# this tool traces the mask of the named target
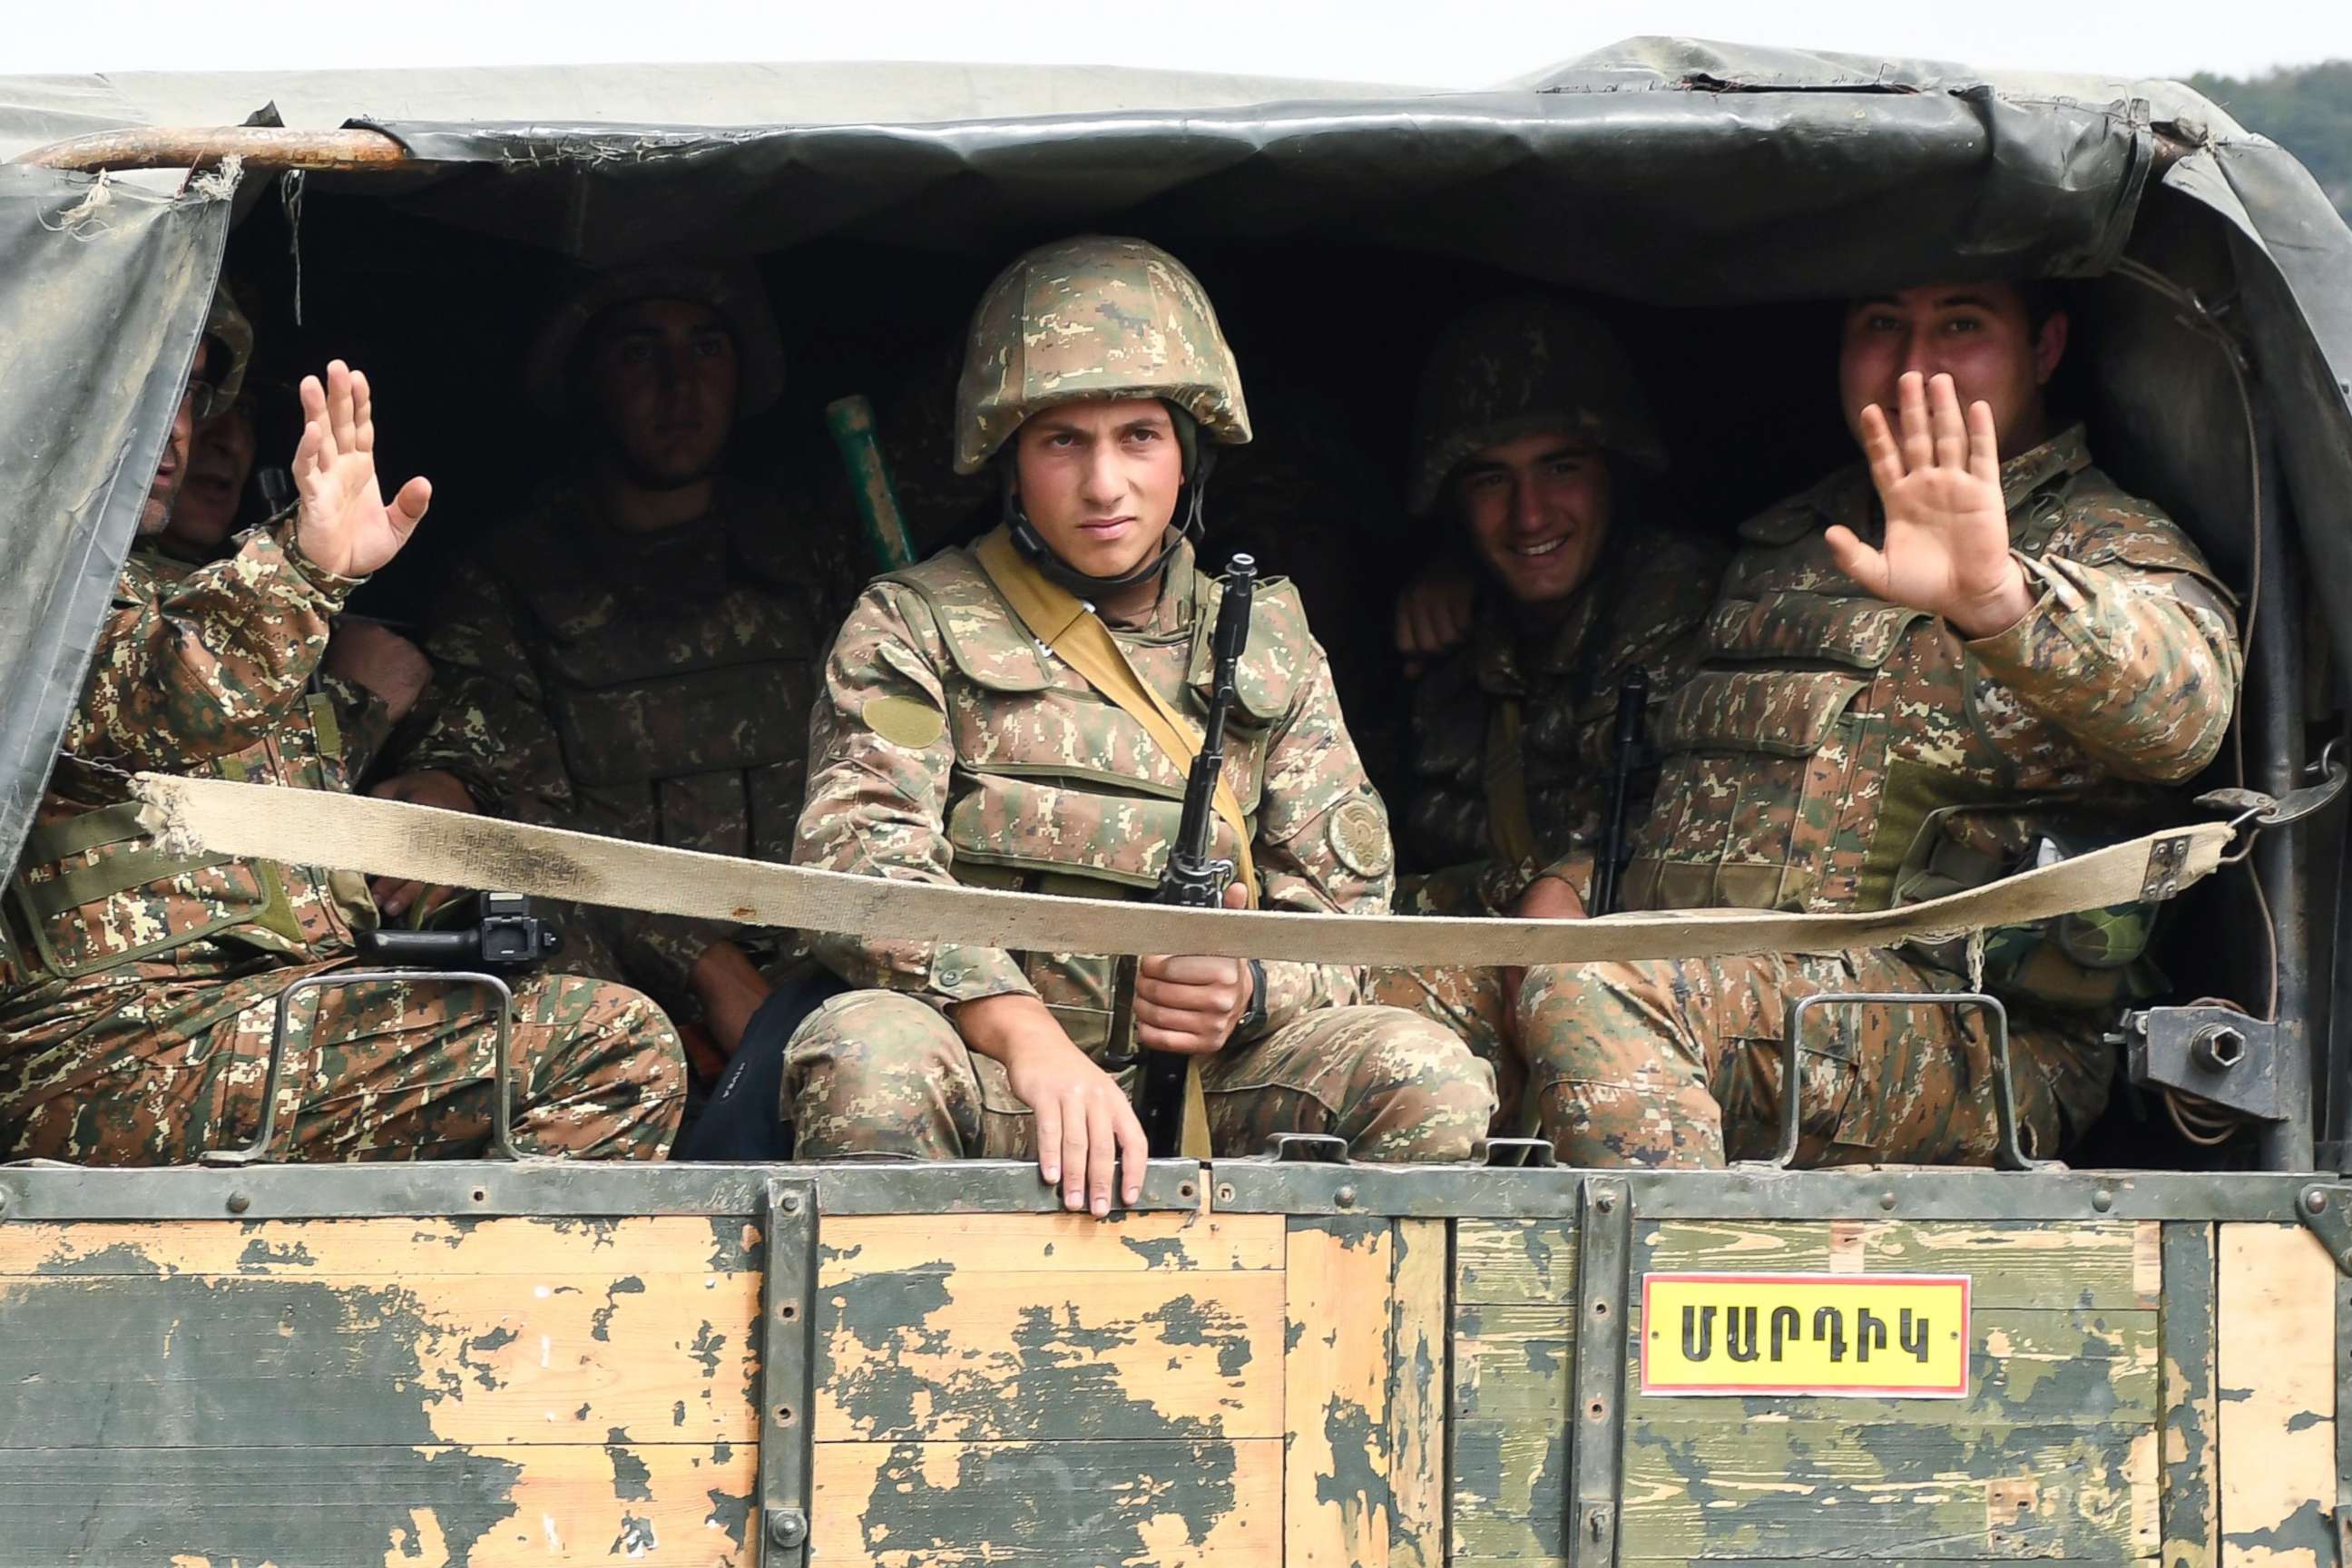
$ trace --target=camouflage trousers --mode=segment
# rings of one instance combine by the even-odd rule
[[[1276,1132],[1322,1132],[1346,1139],[1355,1158],[1381,1163],[1461,1162],[1472,1157],[1494,1110],[1491,1074],[1454,1036],[1417,1016],[1385,1007],[1352,1006],[1318,1011],[1285,1026],[1260,1042],[1226,1049],[1202,1063],[1213,1147],[1219,1155],[1255,1154]],[[881,1154],[917,1159],[1022,1158],[1034,1154],[1032,1112],[1013,1093],[1002,1064],[969,1050],[943,1014],[914,995],[862,990],[833,998],[804,1022],[787,1047],[782,1111],[795,1121],[796,1154],[807,1160]]]
[[[1525,1125],[1523,1100],[1528,1074],[1508,1024],[1500,969],[1465,966],[1376,969],[1371,972],[1367,994],[1372,1003],[1413,1012],[1454,1032],[1494,1074],[1497,1101],[1492,1131],[1514,1133]]]
[[[257,1136],[278,993],[295,979],[336,966],[317,963],[223,981],[116,978],[79,984],[33,1016],[0,1016],[0,1147],[11,1157],[44,1157],[106,1166],[187,1163],[205,1150],[243,1146]],[[425,979],[326,988],[295,999],[270,1159],[306,1161],[443,1159],[479,1156],[490,1147],[496,1029],[488,1000],[479,991]],[[677,1132],[685,1092],[679,1045],[665,1016],[645,996],[623,987],[567,975],[535,975],[514,983],[512,1025],[515,1142],[527,1152],[582,1158],[660,1159]]]
[[[1833,955],[1776,955],[1530,968],[1515,1018],[1539,1125],[1564,1163],[1586,1166],[1720,1167],[1729,1159],[1765,1157],[1778,1145],[1786,1004],[1822,991],[1948,992],[1965,988],[1958,977],[1884,949]],[[1986,1163],[1998,1139],[1991,1051],[1985,1022],[1975,1010],[1867,1004],[1819,1010],[1807,1016],[1801,1061],[1801,1164],[1874,1163]],[[2109,1092],[2112,1054],[2089,1019],[2012,1015],[2010,1041],[2021,1133],[2028,1152],[2054,1155],[2103,1109]]]

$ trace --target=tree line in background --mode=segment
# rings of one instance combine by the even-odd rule
[[[2282,144],[2310,170],[2341,215],[2352,223],[2352,60],[2336,60],[2312,66],[2279,68],[2248,79],[2200,73],[2187,78],[2189,85],[2224,107],[2241,124]]]

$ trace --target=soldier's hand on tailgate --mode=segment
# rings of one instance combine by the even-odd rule
[[[383,499],[375,468],[372,397],[365,375],[331,361],[325,379],[304,377],[299,395],[307,423],[291,468],[299,499],[298,538],[302,555],[324,571],[342,576],[364,576],[382,567],[398,552],[428,508],[431,486],[422,476],[408,480],[387,508]]]
[[[424,770],[388,777],[368,791],[373,796],[475,814],[479,809],[464,784],[454,774],[442,770]],[[383,916],[399,918],[419,903],[428,911],[446,900],[450,889],[427,885],[419,880],[381,876],[371,879],[370,890]]]
[[[1003,1064],[1012,1089],[1034,1112],[1037,1163],[1044,1182],[1061,1184],[1066,1210],[1089,1209],[1099,1218],[1110,1213],[1114,1164],[1120,1174],[1124,1203],[1139,1201],[1149,1141],[1129,1099],[1114,1079],[1076,1047],[1034,994],[1007,994],[959,1004],[953,1010],[953,1024],[969,1047]]]
[[[1443,556],[1430,563],[1400,594],[1395,611],[1394,638],[1397,650],[1404,656],[1407,676],[1417,676],[1427,662],[1462,644],[1469,636],[1475,605],[1476,580],[1456,560]]]
[[[391,721],[395,723],[407,717],[434,674],[431,663],[417,645],[378,622],[357,617],[338,617],[322,662],[326,670],[363,688],[384,704]]]
[[[1142,957],[1138,965],[1134,1001],[1137,1043],[1150,1049],[1182,1055],[1212,1055],[1224,1046],[1251,1003],[1255,985],[1248,964],[1238,959],[1194,955]],[[1227,887],[1222,899],[1225,909],[1247,909],[1247,891],[1237,883]]]
[[[2009,528],[1992,411],[1983,400],[1971,404],[1964,417],[1950,376],[1937,374],[1929,384],[1913,371],[1898,381],[1898,428],[1890,428],[1885,412],[1874,404],[1860,417],[1864,451],[1886,518],[1885,542],[1874,549],[1842,524],[1831,527],[1824,536],[1840,567],[1863,588],[1888,601],[1941,616],[1966,638],[1989,637],[2014,625],[2032,608],[2033,596],[2009,547]]]

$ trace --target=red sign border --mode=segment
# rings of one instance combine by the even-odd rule
[[[1757,1284],[1931,1286],[1960,1288],[1963,1320],[1971,1334],[1972,1276],[1961,1275],[1788,1273],[1764,1274],[1705,1271],[1644,1271],[1642,1283],[1643,1331],[1641,1337],[1638,1394],[1645,1396],[1667,1398],[1691,1396],[1816,1397],[1822,1398],[1890,1397],[1966,1399],[1969,1394],[1973,1342],[1963,1343],[1958,1385],[1927,1389],[1916,1384],[1858,1385],[1826,1388],[1811,1384],[1652,1384],[1649,1347],[1652,1321],[1651,1288],[1654,1281]]]

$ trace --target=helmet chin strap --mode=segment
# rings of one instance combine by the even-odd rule
[[[1099,577],[1078,571],[1056,554],[1028,518],[1019,498],[1011,464],[1003,466],[1003,517],[1017,548],[1053,583],[1090,602],[1104,595],[1132,587],[1156,577],[1185,539],[1200,540],[1203,533],[1202,512],[1206,483],[1214,456],[1204,446],[1194,458],[1194,472],[1188,480],[1183,521],[1165,530],[1158,549],[1148,559],[1125,574]]]

